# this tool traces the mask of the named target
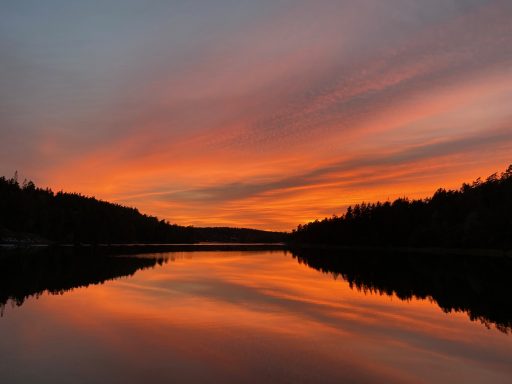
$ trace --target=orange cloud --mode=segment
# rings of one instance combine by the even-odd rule
[[[17,169],[40,185],[82,193],[137,207],[141,210],[179,224],[252,226],[264,229],[289,230],[302,222],[340,212],[349,204],[401,196],[425,197],[441,186],[457,187],[460,183],[504,169],[508,164],[512,138],[507,133],[511,119],[509,100],[512,88],[510,6],[502,1],[459,6],[411,2],[397,14],[375,0],[350,6],[323,2],[313,5],[301,3],[252,16],[239,23],[237,18],[220,29],[206,26],[209,33],[196,35],[187,29],[187,41],[174,41],[164,25],[159,25],[162,35],[148,35],[144,47],[135,46],[126,52],[145,52],[111,73],[108,82],[81,82],[73,78],[81,87],[63,90],[51,83],[43,101],[27,97],[26,114],[12,113],[6,116],[5,150],[0,155],[0,164],[8,175]]]

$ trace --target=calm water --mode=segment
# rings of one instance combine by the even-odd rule
[[[443,288],[436,294],[436,287],[415,288],[416,276],[410,284],[399,283],[396,287],[374,272],[375,280],[360,273],[355,265],[331,266],[283,251],[214,251],[174,252],[136,257],[118,257],[92,261],[31,256],[26,259],[4,262],[4,271],[11,271],[0,285],[0,303],[6,303],[0,322],[0,383],[60,383],[283,382],[298,383],[356,382],[512,383],[512,345],[507,308],[474,305]],[[479,292],[488,288],[470,277]]]

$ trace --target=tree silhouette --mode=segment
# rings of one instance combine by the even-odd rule
[[[352,246],[426,246],[472,248],[487,248],[508,249],[512,248],[512,165],[499,175],[495,173],[483,181],[479,178],[471,184],[464,183],[459,190],[438,189],[430,198],[418,200],[410,200],[406,198],[400,198],[392,202],[363,203],[348,208],[345,214],[339,217],[335,216],[303,225],[299,225],[290,236],[289,241],[293,243],[330,244]]]
[[[22,240],[31,242],[46,241],[77,244],[84,243],[92,244],[109,243],[190,243],[206,241],[229,242],[277,242],[285,239],[281,233],[239,228],[200,228],[179,226],[153,216],[142,214],[136,209],[103,201],[75,193],[54,192],[49,189],[37,188],[33,182],[25,180],[20,187],[16,174],[11,180],[0,176],[0,242]]]

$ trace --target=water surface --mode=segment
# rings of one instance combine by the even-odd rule
[[[317,258],[280,250],[260,251],[215,251],[173,252],[105,258],[43,256],[34,255],[0,260],[5,275],[0,286],[0,304],[4,304],[0,321],[0,382],[5,383],[71,383],[268,382],[312,383],[345,382],[388,382],[399,383],[422,382],[508,383],[512,381],[512,340],[509,332],[507,312],[492,303],[476,305],[492,288],[473,276],[468,277],[475,291],[467,292],[468,300],[459,292],[450,292],[450,282],[439,283],[447,275],[439,276],[436,288],[410,284],[383,280],[377,269],[365,275],[363,266],[344,263],[333,266]]]

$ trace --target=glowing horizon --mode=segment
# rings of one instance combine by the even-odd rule
[[[343,212],[349,204],[406,197],[416,198],[429,196],[439,187],[452,188],[505,169],[512,161],[512,2],[503,0],[433,1],[401,0],[249,2],[218,1],[158,2],[109,0],[74,3],[53,0],[45,2],[9,2],[0,6],[1,136],[0,175],[11,176],[15,170],[39,186],[79,193],[130,206],[180,225],[249,227],[273,230],[289,230],[301,223]]]

